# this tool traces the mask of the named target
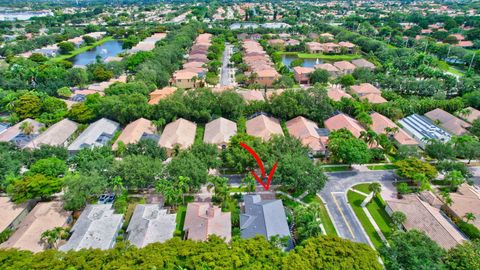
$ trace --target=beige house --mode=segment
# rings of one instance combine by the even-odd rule
[[[158,104],[160,100],[164,99],[173,94],[177,89],[176,87],[163,87],[165,88],[155,90],[148,95],[150,95],[149,104],[152,105]]]
[[[327,93],[328,97],[334,101],[339,101],[343,98],[352,98],[352,96],[345,92],[340,85],[332,85],[327,89]]]
[[[118,149],[119,143],[121,142],[125,145],[138,143],[142,138],[146,136],[150,136],[156,134],[156,128],[154,124],[149,120],[142,118],[128,124],[122,132],[115,143],[113,144],[112,149],[114,150]]]
[[[255,82],[263,86],[269,87],[273,86],[273,84],[276,80],[280,78],[280,74],[273,68],[269,68],[271,69],[264,69],[253,72],[257,74],[256,75]]]
[[[340,73],[344,75],[353,73],[353,72],[356,68],[356,66],[347,61],[338,61],[333,63],[334,66],[339,69]]]
[[[315,69],[321,69],[327,71],[331,77],[335,78],[339,76],[342,72],[336,67],[333,65],[329,63],[322,63],[324,64],[319,64],[315,65]]]
[[[301,116],[299,116],[286,122],[286,126],[290,135],[300,140],[302,144],[310,149],[314,153],[325,153],[326,148],[326,144],[328,140],[328,136],[321,136],[318,131],[319,129],[318,125],[314,122]]]
[[[6,229],[15,230],[28,213],[30,207],[29,203],[17,204],[13,203],[8,197],[0,197],[0,216],[2,217],[0,220],[0,233],[6,230]]]
[[[67,146],[67,142],[68,140],[78,128],[78,124],[68,119],[63,119],[53,125],[45,131],[25,145],[25,148],[29,148],[31,149],[38,148],[42,145],[57,146]]]
[[[378,104],[387,103],[388,101],[380,95],[378,94],[367,94],[359,97],[361,101],[362,100],[366,100],[370,103],[374,104]]]
[[[41,202],[37,204],[27,216],[23,219],[18,228],[8,240],[0,245],[0,248],[16,248],[22,250],[28,250],[34,252],[39,252],[44,250],[47,248],[46,244],[41,241],[41,234],[46,231],[59,227],[65,227],[70,221],[71,217],[71,213],[63,210],[63,203],[56,201],[49,202]]]
[[[168,124],[165,127],[158,143],[159,146],[166,148],[169,153],[177,146],[181,149],[186,149],[193,145],[195,139],[196,129],[196,124],[182,118],[180,118],[175,121]]]
[[[398,199],[386,200],[386,211],[391,214],[394,212],[401,212],[405,214],[407,218],[403,225],[406,230],[410,230],[415,229],[423,232],[444,249],[449,249],[467,240],[450,221],[441,213],[440,209],[434,207],[427,202],[422,200],[418,195],[413,194],[403,195],[403,199]]]
[[[467,213],[472,213],[476,218],[471,222],[480,230],[480,191],[473,186],[468,185],[467,183],[463,183],[463,184],[459,186],[456,192],[450,193],[450,197],[453,201],[451,205],[445,204],[444,208],[448,213],[457,218],[464,220]]]
[[[238,94],[242,96],[243,99],[248,103],[254,101],[265,101],[265,99],[262,91],[256,90],[247,90],[245,91],[237,91]]]
[[[355,137],[359,138],[361,134],[361,132],[365,130],[357,120],[343,113],[342,113],[335,115],[324,121],[324,125],[328,130],[333,131],[338,130],[344,128],[350,131]]]
[[[437,108],[424,114],[427,117],[435,123],[439,123],[441,127],[442,127],[448,132],[454,135],[462,135],[468,133],[467,127],[468,129],[471,125],[465,121],[460,119],[453,115],[441,109]]]
[[[396,142],[399,145],[418,146],[418,142],[412,137],[402,129],[396,125],[393,121],[386,117],[376,112],[370,114],[372,121],[371,129],[378,134],[388,134],[386,129],[391,128],[396,128],[399,130],[393,134],[393,138]]]
[[[225,118],[221,117],[210,122],[206,124],[205,129],[203,141],[209,144],[216,144],[220,149],[225,149],[230,141],[230,138],[237,133],[237,127],[236,123]]]
[[[183,230],[185,231],[185,238],[190,240],[203,241],[207,240],[210,235],[216,235],[222,238],[227,242],[230,242],[231,238],[231,212],[224,212],[217,206],[213,206],[211,203],[205,202],[188,203],[184,226]]]
[[[350,61],[358,68],[363,68],[371,70],[373,70],[375,69],[375,65],[372,63],[362,58],[361,59],[357,59]]]
[[[191,88],[195,88],[197,84],[200,80],[197,73],[190,71],[183,70],[179,70],[174,73],[172,77],[172,81],[175,86],[179,88],[189,89]]]
[[[313,68],[297,66],[293,68],[294,76],[295,79],[298,83],[303,84],[309,84],[310,80],[310,75],[314,70]]]
[[[351,86],[350,88],[352,93],[357,95],[361,97],[362,96],[369,94],[372,94],[381,95],[381,90],[369,83],[361,83],[363,84],[355,85]]]
[[[246,130],[249,135],[263,139],[264,141],[268,141],[273,135],[283,135],[283,131],[281,127],[278,119],[264,115],[265,114],[261,114],[251,119],[246,122]]]

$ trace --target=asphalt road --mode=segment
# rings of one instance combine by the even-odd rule
[[[319,194],[324,202],[333,222],[339,236],[346,239],[371,245],[370,241],[363,228],[348,202],[346,195],[346,191],[352,186],[359,183],[372,182],[389,183],[393,181],[396,177],[393,171],[377,171],[355,172],[349,171],[351,172],[343,172],[327,173],[329,180]]]
[[[235,72],[234,69],[229,67],[230,59],[230,58],[233,53],[233,45],[226,43],[225,48],[223,55],[220,79],[220,86],[234,86],[234,76]]]

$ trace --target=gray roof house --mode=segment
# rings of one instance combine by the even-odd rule
[[[240,222],[241,238],[252,238],[258,235],[262,235],[269,239],[273,236],[285,237],[285,236],[289,237],[289,249],[293,247],[289,228],[282,201],[280,200],[262,200],[260,195],[253,194],[253,195],[244,195],[244,213],[240,215]]]
[[[112,204],[99,204],[97,205],[87,205],[77,221],[71,229],[72,234],[67,243],[59,248],[59,250],[64,251],[96,248],[104,250],[112,248],[115,244],[117,235],[123,224],[123,214],[114,214],[114,209],[112,209]]]
[[[59,146],[66,146],[67,139],[78,129],[78,124],[68,119],[63,119],[50,127],[44,132],[35,138],[25,145],[25,148],[38,148],[42,145]]]
[[[141,248],[151,243],[160,242],[164,242],[172,238],[176,227],[176,214],[168,214],[166,209],[162,209],[159,204],[138,204],[135,209],[127,230],[128,236],[128,240],[134,245]]]
[[[68,148],[69,151],[74,152],[78,151],[84,148],[88,148],[99,147],[106,145],[108,141],[112,138],[114,134],[119,128],[119,124],[111,120],[103,118],[91,124],[86,130],[82,132],[79,136]]]
[[[415,139],[419,142],[420,147],[424,148],[426,144],[429,140],[438,140],[443,142],[447,142],[451,139],[451,135],[446,131],[439,127],[433,124],[430,120],[425,117],[421,116],[417,114],[414,114],[399,120],[398,122],[405,131]]]

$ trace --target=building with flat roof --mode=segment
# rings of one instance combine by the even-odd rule
[[[79,135],[77,139],[73,141],[67,149],[71,152],[75,152],[80,150],[84,148],[88,148],[101,147],[106,145],[113,137],[115,133],[119,128],[119,124],[111,120],[103,118],[93,123],[84,131]]]
[[[22,250],[26,250],[34,252],[39,252],[48,248],[46,243],[40,240],[42,233],[48,230],[51,230],[57,227],[63,227],[70,223],[71,217],[71,213],[63,209],[63,203],[58,201],[53,201],[49,202],[39,202],[26,217],[22,221],[16,230],[9,239],[0,245],[0,248],[16,248]]]
[[[283,205],[282,200],[264,200],[257,194],[253,194],[249,195],[244,195],[244,211],[240,216],[240,222],[241,238],[252,238],[258,235],[263,235],[268,241],[272,236],[289,237],[289,248],[293,248],[293,244],[291,240],[290,230],[287,221],[287,219]]]
[[[162,243],[172,238],[176,227],[176,214],[169,214],[167,209],[162,209],[159,204],[138,204],[135,209],[127,229],[128,239],[132,244],[140,248],[144,247],[148,244],[158,242]]]
[[[412,136],[418,142],[420,147],[424,148],[429,140],[439,140],[443,142],[447,142],[451,139],[451,135],[446,131],[439,127],[433,124],[430,120],[425,117],[421,116],[417,114],[414,114],[399,120],[398,122],[406,132]]]
[[[115,244],[117,235],[123,224],[123,214],[114,214],[114,209],[112,209],[112,204],[98,204],[96,205],[87,205],[71,230],[71,235],[67,243],[59,248],[59,250],[64,251],[74,250],[77,251],[81,249],[100,249],[104,250],[112,248]]]

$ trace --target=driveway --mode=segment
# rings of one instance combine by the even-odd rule
[[[393,188],[392,183],[396,177],[393,171],[365,171],[363,172],[353,171],[343,172],[326,173],[329,179],[322,191],[318,193],[324,202],[339,236],[353,241],[371,245],[370,241],[361,224],[349,204],[347,199],[346,192],[350,187],[358,183],[373,182],[379,182],[389,189]]]
[[[225,48],[223,55],[222,64],[220,75],[220,86],[234,86],[235,82],[234,81],[234,77],[235,73],[234,68],[231,68],[229,64],[230,64],[230,58],[233,53],[233,45],[226,43]]]

